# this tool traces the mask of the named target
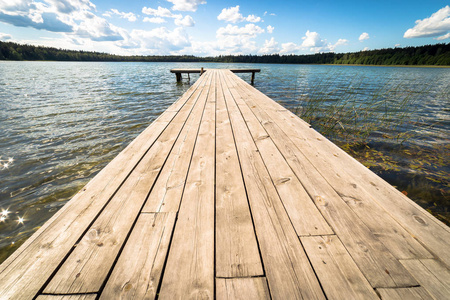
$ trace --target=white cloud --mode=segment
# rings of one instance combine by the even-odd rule
[[[143,20],[143,22],[155,23],[158,24],[165,23],[166,21],[166,20],[160,17],[156,17],[148,18],[150,17],[145,17]]]
[[[90,39],[94,41],[116,41],[123,40],[126,33],[124,30],[111,24],[104,19],[92,14],[91,16],[82,20],[80,24],[75,26],[74,34],[79,37],[84,38]]]
[[[182,49],[191,45],[189,37],[182,27],[176,28],[172,31],[164,27],[160,27],[149,31],[143,30],[132,30],[127,39],[116,43],[120,47],[126,49],[134,49],[139,48],[138,52],[140,53],[164,55],[171,55]]]
[[[364,32],[360,35],[359,40],[361,43],[364,39],[365,40],[369,39],[369,34],[366,32]]]
[[[296,54],[300,52],[300,51],[304,49],[300,46],[292,42],[288,42],[290,43],[283,43],[281,46],[280,54]]]
[[[217,30],[216,35],[218,37],[235,35],[233,36],[244,36],[255,37],[259,34],[263,33],[264,29],[256,25],[252,24],[248,24],[243,27],[239,27],[235,25],[228,24],[226,27],[221,27]]]
[[[65,7],[66,1],[61,1],[61,3],[55,3],[51,1],[47,4],[40,2],[21,0],[15,0],[11,1],[5,0],[0,0],[0,21],[12,25],[22,27],[30,27],[55,32],[71,32],[75,24],[73,15],[75,11],[72,7],[66,6]],[[87,11],[91,9],[91,5],[86,5],[85,1],[79,0],[73,0],[79,4],[80,11]],[[61,12],[63,11],[67,11],[69,13]]]
[[[254,39],[260,34],[264,33],[264,29],[254,24],[247,24],[243,27],[239,27],[235,25],[228,24],[226,27],[220,27],[216,32],[217,41],[213,42],[210,46],[214,49],[215,53],[224,54],[245,54],[254,53],[259,50]]]
[[[327,47],[321,50],[325,52],[330,51],[334,52],[336,48],[337,47],[343,45],[348,45],[348,42],[350,42],[346,39],[338,39],[338,41],[334,44],[328,44]]]
[[[226,8],[222,9],[221,13],[219,14],[217,18],[218,20],[222,20],[228,22],[235,23],[244,21],[245,19],[239,11],[239,5],[235,7]]]
[[[254,23],[260,22],[262,21],[261,18],[256,16],[252,14],[252,15],[247,16],[246,21]]]
[[[341,45],[347,45],[349,41],[346,39],[339,39],[333,46],[335,47]]]
[[[263,15],[264,16],[268,15],[268,12],[266,10]],[[276,16],[276,14],[272,13],[269,14],[271,16]]]
[[[174,22],[177,26],[190,27],[194,26],[195,23],[192,17],[188,15],[184,17],[180,14],[173,14],[169,9],[158,6],[158,8],[156,9],[144,7],[142,10],[143,13],[149,15],[154,16],[154,18],[144,18],[144,22],[161,23],[166,22],[161,18],[175,18]]]
[[[134,30],[128,31],[109,23],[106,19],[95,14],[95,7],[89,0],[38,0],[9,0],[0,0],[0,21],[17,26],[30,27],[62,33],[61,38],[35,41],[28,41],[31,43],[71,49],[99,51],[126,55],[141,54],[175,54],[191,47],[191,41],[189,36],[185,31],[183,27],[179,27],[172,30],[162,27],[148,31],[144,30]],[[164,17],[175,18],[179,26],[188,26],[194,23],[190,15],[183,18],[181,14],[173,14],[170,10],[161,8],[155,9],[146,9],[142,10],[154,17],[143,18],[145,22],[162,22]],[[108,16],[119,16],[133,20],[132,16],[117,10],[111,9],[104,14]],[[2,34],[1,39],[10,39],[9,35]]]
[[[317,48],[326,46],[327,43],[326,40],[322,40],[317,32],[310,32],[309,29],[306,33],[305,37],[302,37],[303,41],[301,45],[303,47],[308,47]]]
[[[103,16],[110,17],[114,16],[112,15],[117,15],[121,18],[127,19],[127,20],[131,22],[135,22],[137,19],[136,15],[135,14],[131,12],[127,13],[123,12],[120,12],[116,9],[111,9],[111,10],[104,13]]]
[[[158,6],[158,8],[156,9],[144,7],[143,6],[142,13],[152,16],[159,17],[182,18],[182,15],[180,14],[173,14],[169,9]]]
[[[250,54],[256,53],[262,49],[256,45],[255,38],[260,34],[264,33],[264,29],[254,24],[247,24],[241,27],[229,24],[227,26],[219,28],[216,32],[216,40],[214,40],[203,42],[192,40],[190,47],[187,47],[178,51],[177,54],[192,54],[204,56],[231,55]],[[267,44],[268,47],[271,44]]]
[[[275,41],[273,36],[270,40],[265,40],[265,42],[263,46],[258,52],[258,54],[272,54],[277,53],[281,50],[280,49],[278,46],[278,42]]]
[[[7,40],[12,39],[12,35],[4,33],[1,33],[0,31],[0,40],[4,40],[3,41]]]
[[[95,10],[96,6],[88,0],[43,0],[54,10],[52,11],[57,12],[63,14],[69,14],[77,12],[81,10]],[[25,1],[29,3],[29,2],[38,4],[40,2],[30,1]],[[12,1],[14,2],[18,2],[21,0],[15,0],[17,1]]]
[[[400,44],[395,44],[395,48],[400,47],[402,45]]]
[[[215,42],[211,43],[211,47],[214,53],[226,55],[236,55],[256,53],[260,49],[256,46],[256,42],[247,36],[242,38],[238,36],[228,36],[219,38]]]
[[[232,23],[236,23],[246,21],[254,23],[263,21],[262,20],[262,19],[252,14],[245,17],[239,12],[239,5],[236,5],[238,6],[228,8],[224,8],[218,16],[217,19],[223,21]]]
[[[365,47],[362,51],[366,51],[370,50],[369,47]]]
[[[181,11],[190,11],[194,12],[197,10],[198,6],[198,5],[205,4],[206,4],[206,1],[202,0],[166,0],[171,3],[175,5],[173,5],[172,10]]]
[[[404,34],[404,38],[410,38],[433,37],[439,37],[436,39],[443,39],[448,38],[448,34],[450,30],[450,6],[447,5],[441,9],[431,15],[431,17],[420,20],[416,20],[416,25],[412,28],[408,29]]]
[[[340,39],[334,44],[328,43],[326,39],[322,39],[317,32],[312,32],[308,30],[303,38],[302,36],[303,41],[301,45],[298,45],[292,42],[282,44],[280,54],[298,54],[302,51],[309,49],[310,52],[316,52],[314,53],[323,52],[328,52],[333,51],[339,46],[348,44],[348,40],[344,39]]]
[[[442,40],[450,38],[450,33],[448,33],[442,36],[440,36],[436,38],[433,38],[437,40]]]
[[[0,10],[13,11],[22,11],[20,12],[28,11],[31,4],[30,5],[29,1],[23,0],[10,0],[12,1],[6,0],[0,0]]]
[[[183,48],[176,52],[179,55],[190,55],[192,54],[200,56],[213,56],[220,55],[220,52],[216,51],[215,49],[215,45],[216,43],[211,41],[205,42],[201,42],[192,40],[190,46],[188,47]]]
[[[79,43],[83,39],[89,39],[93,41],[116,41],[123,40],[126,35],[126,31],[109,23],[106,19],[99,17],[92,12],[96,7],[88,0],[45,0],[45,2],[38,2],[34,0],[16,0],[10,1],[0,0],[0,21],[20,27],[31,27],[40,30],[44,30],[61,33],[69,38],[67,40],[73,40],[75,44]],[[111,11],[110,13],[120,13]],[[129,14],[127,17],[132,18]]]
[[[267,27],[267,32],[271,34],[271,32],[272,34],[275,28],[273,26],[269,25]]]
[[[189,27],[191,27],[195,25],[194,19],[191,16],[187,15],[183,18],[181,18],[175,19],[174,23],[178,26]]]

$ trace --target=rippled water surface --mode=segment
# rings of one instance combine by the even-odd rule
[[[256,75],[255,87],[293,111],[305,114],[312,100],[319,101],[321,107],[331,107],[343,99],[357,110],[374,102],[374,95],[384,90],[391,93],[380,98],[389,109],[400,107],[404,113],[407,108],[409,122],[403,122],[395,128],[396,132],[418,132],[406,140],[408,144],[431,148],[436,146],[444,151],[434,153],[442,160],[443,166],[439,170],[443,175],[448,174],[449,117],[449,93],[450,69],[282,65],[155,63],[45,62],[0,62],[0,262],[4,259],[75,194],[85,184],[174,101],[184,93],[198,76],[191,74],[191,82],[176,83],[174,75],[168,71],[173,68],[261,68],[261,73]],[[447,212],[448,178],[437,187],[443,190],[443,210]],[[385,132],[376,129],[380,137],[392,133],[392,127],[386,126]],[[378,112],[370,116],[372,122],[377,121]],[[242,78],[248,81],[250,74],[241,74]],[[382,110],[380,105],[373,110]]]

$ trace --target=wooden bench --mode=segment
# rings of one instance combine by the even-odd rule
[[[177,82],[179,82],[183,79],[181,74],[188,74],[188,76],[192,73],[198,73],[203,74],[206,70],[203,68],[199,69],[171,69],[170,71],[171,73],[175,73]],[[251,81],[251,85],[254,85],[255,73],[262,71],[259,69],[229,69],[231,72],[236,73],[252,73]]]

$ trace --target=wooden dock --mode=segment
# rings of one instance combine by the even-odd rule
[[[227,70],[210,69],[205,72],[180,99],[170,107],[0,266],[0,299],[153,299],[334,299],[450,299],[450,229],[337,147],[296,116]]]
[[[206,70],[203,68],[200,69],[171,69],[170,71],[171,73],[175,73],[177,82],[180,82],[182,79],[182,74],[188,74],[188,76],[192,73],[200,73],[201,76]],[[236,73],[252,73],[251,80],[251,85],[254,85],[255,73],[262,71],[259,69],[229,69],[231,72]]]

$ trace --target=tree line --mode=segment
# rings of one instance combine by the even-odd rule
[[[21,60],[70,61],[99,61],[112,62],[116,61],[125,62],[211,62],[234,63],[267,63],[290,64],[350,64],[373,65],[439,65],[446,66],[450,65],[450,43],[444,43],[432,45],[427,45],[415,47],[391,48],[356,52],[350,53],[320,53],[308,55],[281,55],[277,54],[267,55],[222,55],[214,57],[198,57],[190,55],[170,55],[124,56],[98,52],[69,50],[0,41],[0,60]]]

